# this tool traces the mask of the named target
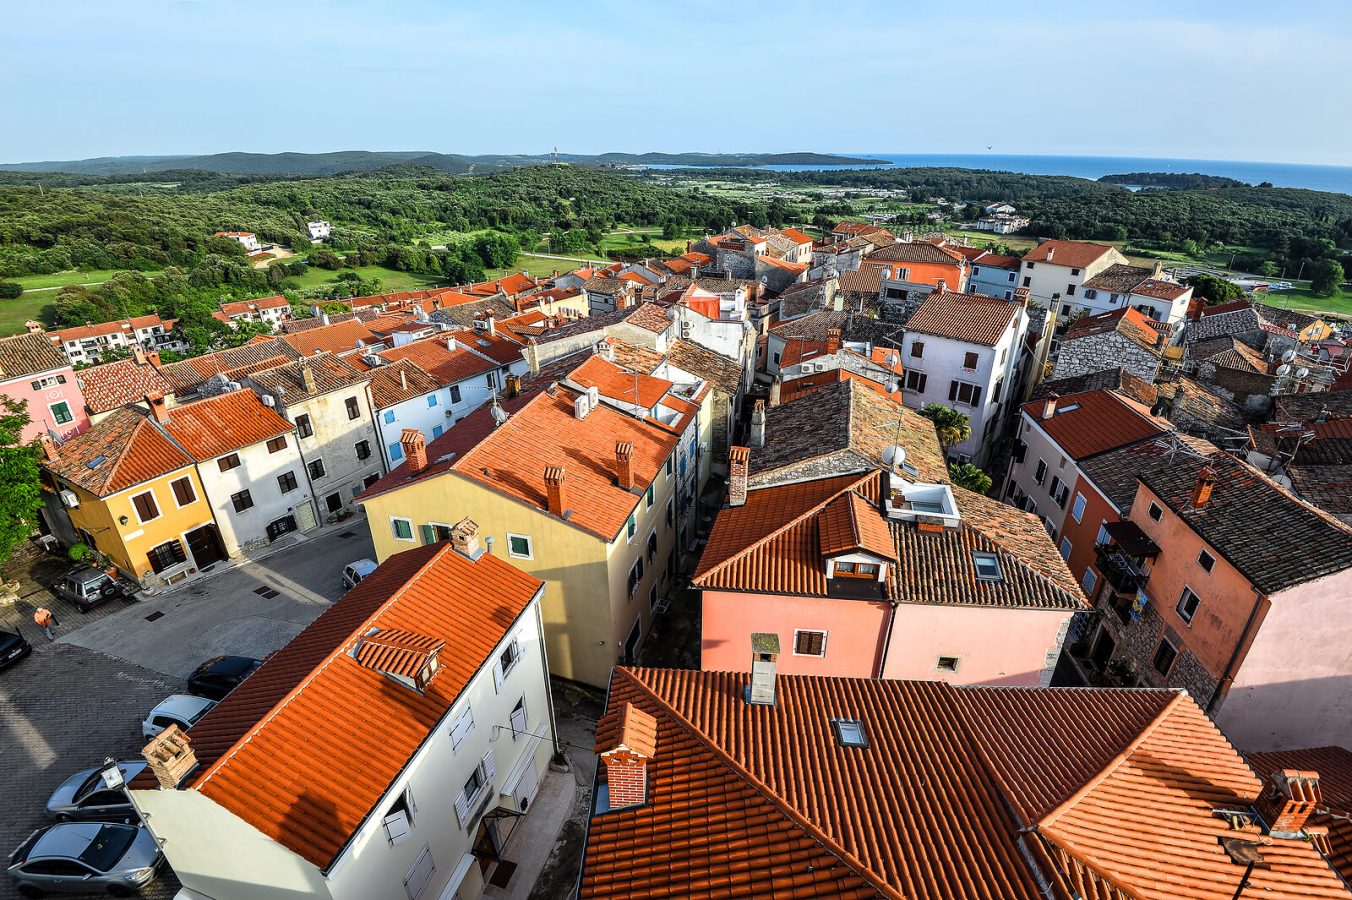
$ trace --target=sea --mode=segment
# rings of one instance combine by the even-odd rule
[[[1250,184],[1266,182],[1279,186],[1352,194],[1352,167],[1340,166],[1214,160],[1120,157],[983,154],[887,154],[851,153],[847,155],[888,161],[893,165],[811,166],[776,166],[756,167],[779,171],[808,171],[871,168],[950,167],[1007,171],[1039,175],[1062,175],[1093,179],[1106,175],[1142,172],[1195,173],[1228,177]]]

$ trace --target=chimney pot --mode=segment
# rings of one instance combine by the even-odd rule
[[[758,449],[764,447],[765,443],[766,415],[766,404],[764,400],[757,400],[754,405],[751,422],[751,443],[753,447]]]
[[[749,457],[750,449],[746,447],[734,446],[729,449],[729,505],[733,507],[744,506],[747,500],[749,467]]]
[[[136,365],[146,365],[147,357],[144,347],[138,342],[132,344],[131,350],[133,360]]]
[[[753,652],[751,679],[747,695],[747,702],[754,705],[774,706],[776,702],[776,679],[777,659],[780,652],[779,636],[775,633],[753,633],[751,637]]]
[[[1040,415],[1041,420],[1046,420],[1052,418],[1055,414],[1060,396],[1054,393],[1050,393],[1044,400]]]
[[[782,382],[782,378],[776,376],[771,384],[769,392],[769,405],[771,408],[779,406],[781,402]]]
[[[1298,836],[1321,801],[1318,772],[1284,769],[1272,774],[1255,805],[1256,809],[1271,833],[1277,836]]]
[[[1196,508],[1202,508],[1209,502],[1218,478],[1218,472],[1212,465],[1206,465],[1199,471],[1195,488],[1191,500],[1191,507]]]
[[[620,487],[625,490],[632,490],[634,486],[633,459],[633,444],[629,442],[617,442],[615,449],[617,468],[617,480]]]
[[[506,376],[506,389],[508,398],[518,397],[521,392],[522,382],[521,376],[514,374],[510,374]]]
[[[453,549],[472,560],[476,560],[482,554],[479,536],[479,526],[467,516],[451,527],[450,538]]]
[[[547,507],[550,514],[559,517],[563,516],[565,509],[565,481],[566,473],[564,467],[552,466],[545,467],[544,477],[547,495]]]
[[[55,440],[50,433],[44,430],[38,434],[38,439],[43,451],[44,459],[49,462],[57,460],[59,456],[59,450]]]
[[[162,789],[171,790],[176,789],[183,778],[197,766],[197,761],[188,735],[176,725],[171,725],[143,747],[142,754],[158,781]]]
[[[306,393],[312,395],[317,392],[317,387],[315,377],[313,372],[307,361],[301,360],[300,367],[303,385]]]
[[[841,329],[837,328],[828,329],[827,336],[827,354],[834,354],[840,351],[841,345]]]
[[[427,459],[425,438],[419,429],[404,429],[401,434],[400,443],[407,459],[408,471],[412,473],[420,472],[427,467]]]
[[[146,395],[145,399],[152,417],[158,423],[163,424],[169,422],[169,417],[167,405],[164,393],[155,393]]]
[[[605,766],[609,808],[616,809],[642,805],[646,802],[647,788],[646,768],[648,760],[655,756],[657,740],[657,723],[652,715],[626,701],[621,717],[621,727],[617,745],[599,755]]]

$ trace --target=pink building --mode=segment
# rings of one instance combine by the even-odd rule
[[[21,440],[26,442],[48,430],[62,440],[78,433],[88,426],[89,422],[81,390],[70,363],[60,349],[54,345],[46,334],[37,332],[0,339],[0,393],[16,400],[26,401],[30,423],[21,434]]]
[[[751,633],[775,633],[781,640],[780,670],[792,674],[943,680],[956,684],[1047,686],[1073,615],[1087,603],[1037,517],[951,485],[908,480],[901,470],[878,470],[748,489],[734,449],[730,506],[720,513],[693,583],[702,589],[702,669],[745,671]]]

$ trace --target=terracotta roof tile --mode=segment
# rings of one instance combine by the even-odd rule
[[[250,390],[240,390],[169,408],[169,421],[162,426],[174,440],[198,461],[205,461],[292,431],[294,426],[272,408],[265,405],[259,395]]]
[[[276,396],[282,406],[289,406],[302,399],[360,385],[368,381],[368,376],[344,359],[325,353],[261,370],[248,375],[249,380]],[[303,372],[306,368],[311,373],[315,387],[313,393],[308,389]]]
[[[1057,240],[1047,240],[1028,252],[1021,258],[1025,261],[1039,262],[1084,269],[1115,249],[1110,246],[1084,242]]]
[[[966,265],[966,258],[959,252],[951,248],[936,245],[927,241],[916,241],[908,242],[902,241],[872,252],[867,257],[867,262],[883,264],[896,262],[935,263],[954,266],[960,268]]]
[[[1127,445],[1151,439],[1170,429],[1167,424],[1151,416],[1112,390],[1095,390],[1058,398],[1055,402],[1055,413],[1049,418],[1041,418],[1046,401],[1034,401],[1024,404],[1022,411],[1071,458],[1079,460]]]
[[[254,343],[159,366],[160,372],[170,383],[177,394],[188,393],[213,377],[223,376],[228,380],[236,380],[241,375],[298,358],[301,354],[282,338],[278,337],[259,343]]]
[[[986,346],[995,346],[1009,329],[1021,308],[1019,304],[979,294],[962,293],[946,290],[936,290],[928,295],[908,321],[906,327],[908,332],[933,335]]]
[[[104,497],[163,475],[191,466],[193,459],[157,428],[143,411],[135,409],[120,409],[60,446],[58,460],[44,463],[46,469],[99,497]]]
[[[172,386],[160,373],[157,366],[149,361],[141,364],[129,358],[87,368],[76,373],[87,408],[91,413],[98,414],[143,400],[146,396],[169,394],[173,392]]]
[[[0,380],[4,380],[66,368],[70,365],[63,351],[53,344],[46,334],[39,332],[0,338]]]
[[[438,381],[442,385],[450,385],[472,377],[484,375],[498,368],[494,362],[478,354],[466,341],[473,336],[462,332],[447,332],[379,352],[380,357],[391,362],[407,361],[415,364]],[[453,339],[457,348],[451,351],[448,344]]]
[[[1167,340],[1151,319],[1132,307],[1117,310],[1080,318],[1067,329],[1063,341],[1068,341],[1116,331],[1143,348],[1160,355]]]
[[[666,308],[655,303],[645,302],[638,306],[636,310],[625,319],[626,322],[654,333],[663,333],[672,327],[673,323]]]
[[[376,335],[360,320],[352,319],[295,333],[286,334],[282,338],[302,356],[311,356],[317,352],[340,353],[352,350],[359,346],[359,342],[367,344],[378,342]]]
[[[375,367],[369,371],[372,400],[375,409],[381,410],[413,398],[431,393],[443,386],[442,382],[422,369],[412,361],[405,359],[386,365]]]
[[[1321,803],[1309,823],[1328,828],[1332,853],[1328,855],[1329,863],[1347,883],[1352,884],[1352,751],[1339,747],[1322,747],[1249,754],[1247,760],[1257,774],[1264,779],[1283,769],[1318,772]]]

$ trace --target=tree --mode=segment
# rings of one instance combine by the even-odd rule
[[[939,440],[945,451],[969,438],[971,434],[971,430],[969,417],[952,408],[936,403],[931,403],[919,410],[920,414],[934,422]]]
[[[1193,287],[1196,295],[1205,299],[1209,305],[1221,304],[1242,297],[1244,292],[1236,285],[1222,278],[1207,274],[1199,274],[1187,279],[1187,283]]]
[[[979,468],[970,463],[955,464],[950,462],[948,469],[950,482],[955,485],[980,494],[985,494],[990,490],[992,483],[992,478]]]
[[[0,395],[0,564],[8,560],[15,546],[31,535],[38,512],[42,505],[39,465],[40,449],[35,441],[24,444],[20,444],[20,436],[30,422],[26,409],[27,402]]]
[[[1311,293],[1320,297],[1331,297],[1339,294],[1345,275],[1344,269],[1341,263],[1334,259],[1324,258],[1316,261],[1311,268]]]
[[[0,299],[13,299],[17,298],[23,293],[23,289],[22,285],[16,282],[4,281],[0,281]]]
[[[1279,268],[1276,262],[1270,259],[1266,259],[1256,269],[1258,275],[1267,278],[1271,278],[1277,276],[1279,272]]]

